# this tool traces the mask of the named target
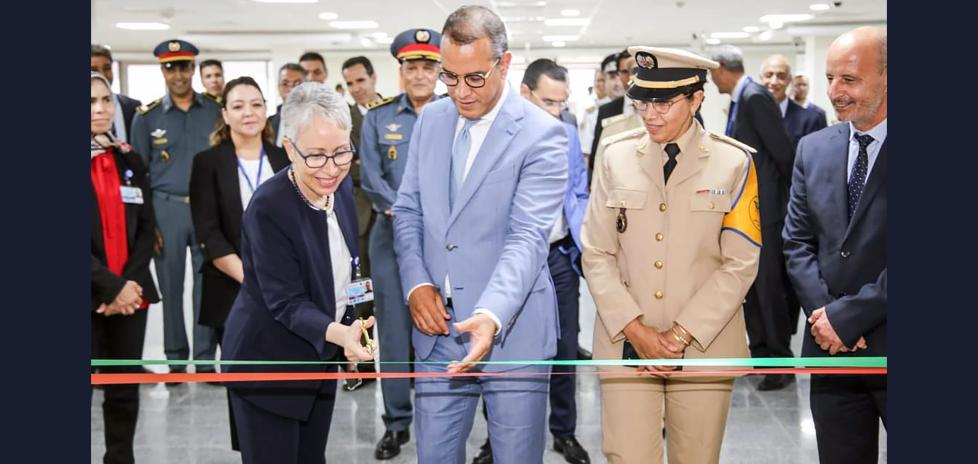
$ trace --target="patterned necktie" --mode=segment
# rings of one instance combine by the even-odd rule
[[[665,150],[668,155],[669,159],[664,166],[664,183],[667,183],[669,178],[675,167],[677,163],[676,158],[681,151],[679,147],[676,143],[670,143],[666,145]]]
[[[450,202],[452,203],[460,190],[464,179],[465,168],[471,145],[470,128],[480,120],[465,119],[461,130],[454,141],[452,152],[452,173],[450,197]]]
[[[851,219],[853,214],[857,207],[864,187],[868,170],[868,158],[867,147],[874,141],[873,137],[867,134],[856,134],[855,137],[859,145],[859,150],[856,162],[850,174],[850,180],[848,186],[848,195],[849,219]]]

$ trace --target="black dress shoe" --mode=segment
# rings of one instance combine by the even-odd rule
[[[795,379],[793,375],[787,374],[768,374],[757,386],[757,391],[769,391],[782,389],[793,383]]]
[[[475,457],[472,462],[472,464],[493,464],[493,457],[489,439],[484,443],[481,447],[480,451]]]
[[[592,358],[592,353],[584,348],[580,346],[578,346],[577,351],[577,359],[580,360],[591,360]]]
[[[391,431],[386,432],[378,443],[375,449],[375,458],[379,460],[385,460],[390,459],[399,455],[402,445],[408,442],[410,438],[410,434],[409,430],[395,432]]]
[[[590,464],[589,456],[586,450],[579,443],[574,436],[569,436],[565,437],[554,437],[553,442],[554,450],[562,454],[567,462],[573,464]]]

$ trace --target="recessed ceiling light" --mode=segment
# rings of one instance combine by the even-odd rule
[[[554,41],[550,44],[554,47],[564,47],[566,46],[566,42],[562,41]]]
[[[339,15],[337,13],[333,12],[324,12],[319,14],[319,18],[323,20],[334,20],[338,19]]]
[[[390,44],[394,41],[394,37],[376,37],[373,39],[376,43],[381,44]]]
[[[129,30],[151,31],[162,30],[168,30],[171,28],[168,24],[156,22],[119,22],[114,25],[118,28]]]
[[[831,9],[831,6],[827,4],[822,3],[818,3],[816,4],[811,4],[809,8],[813,11],[825,11]]]
[[[757,39],[761,41],[767,41],[771,39],[773,34],[773,31],[768,30],[761,33],[757,36]]]
[[[716,32],[710,34],[711,38],[720,39],[740,39],[749,37],[749,33],[745,32]]]
[[[567,17],[575,17],[580,15],[582,11],[575,9],[564,9],[560,11],[561,15]]]
[[[364,21],[331,21],[328,26],[338,29],[349,29],[353,30],[362,29],[374,29],[379,27],[379,24],[377,22],[370,20]]]
[[[317,3],[319,0],[252,0],[258,3],[281,4],[308,4]]]
[[[712,45],[717,45],[721,43],[721,40],[719,39],[713,38],[709,38],[705,40],[705,43]]]
[[[756,26],[747,26],[743,28],[743,31],[750,33],[755,33],[760,31],[760,28]]]
[[[760,17],[759,21],[766,23],[778,22],[783,23],[806,21],[814,18],[813,14],[775,14],[771,15],[767,15]]]
[[[576,35],[546,35],[542,37],[542,41],[549,42],[555,42],[560,41],[567,42],[576,41],[580,38]]]
[[[589,18],[552,18],[543,20],[546,26],[584,26],[588,24],[590,20]]]

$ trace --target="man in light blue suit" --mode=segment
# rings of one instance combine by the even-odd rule
[[[464,463],[466,443],[480,395],[488,405],[489,431],[498,464],[543,462],[549,366],[497,364],[475,365],[477,361],[545,360],[555,357],[558,328],[556,296],[547,263],[548,237],[561,209],[567,178],[567,135],[561,123],[505,85],[512,54],[507,51],[506,29],[498,15],[483,7],[468,6],[451,13],[442,32],[442,71],[439,77],[448,87],[450,98],[426,104],[415,124],[411,138],[408,161],[393,209],[396,251],[402,283],[414,326],[412,339],[417,360],[432,363],[417,365],[417,372],[507,372],[506,376],[418,378],[415,387],[415,425],[419,463]]]

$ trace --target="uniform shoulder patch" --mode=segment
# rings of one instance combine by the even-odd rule
[[[644,127],[639,127],[616,134],[602,139],[600,143],[606,147],[618,142],[638,137],[647,132]]]
[[[163,98],[159,98],[147,104],[138,107],[137,110],[140,114],[144,114],[157,106],[161,103],[162,99]]]
[[[724,135],[716,134],[718,133],[709,132],[710,136],[714,139],[734,146],[738,148],[751,154],[757,153],[757,150],[737,140]]]
[[[386,105],[394,101],[399,95],[388,97],[378,101],[373,102],[367,105],[368,110],[376,108],[382,106]]]
[[[221,105],[221,97],[214,96],[206,92],[201,94],[208,99],[219,105]]]
[[[629,114],[623,114],[625,113],[613,116],[602,119],[602,128],[606,127],[611,124],[624,119],[630,116]]]

